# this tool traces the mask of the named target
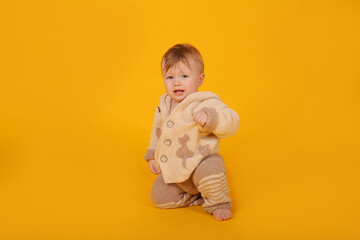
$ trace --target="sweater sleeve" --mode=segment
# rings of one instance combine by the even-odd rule
[[[216,103],[214,103],[210,106],[200,109],[207,114],[208,118],[207,123],[203,126],[199,125],[200,131],[205,132],[211,132],[220,138],[225,138],[229,137],[233,135],[238,131],[239,125],[239,116],[234,110],[229,108],[226,104],[220,101],[216,101]]]
[[[149,146],[146,153],[145,152],[144,160],[149,161],[147,160],[155,159],[155,150],[159,139],[161,134],[161,130],[162,120],[159,107],[157,107],[155,111],[151,134],[150,139]]]

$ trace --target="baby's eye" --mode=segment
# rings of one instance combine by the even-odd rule
[[[173,77],[172,76],[168,76],[167,79],[173,79]]]
[[[184,79],[185,78],[189,76],[186,75],[182,75]]]

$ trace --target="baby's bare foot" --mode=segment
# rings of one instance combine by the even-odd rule
[[[213,212],[213,216],[214,216],[216,220],[223,221],[221,220],[226,220],[232,217],[231,211],[230,210],[225,208],[226,209],[217,209]]]

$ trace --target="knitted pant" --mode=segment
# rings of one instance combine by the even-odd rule
[[[200,205],[211,215],[217,208],[224,208],[231,209],[231,199],[228,197],[229,189],[227,185],[226,172],[224,161],[220,154],[213,154],[206,157],[201,161],[188,180],[181,183],[172,183],[168,184],[164,182],[162,174],[159,174],[155,181],[151,190],[151,200],[157,207],[166,209]]]

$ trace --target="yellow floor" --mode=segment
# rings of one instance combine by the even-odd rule
[[[142,158],[146,137],[127,135],[129,143],[138,142],[137,147],[133,144],[125,145],[123,139],[107,134],[84,134],[84,142],[68,139],[68,142],[52,139],[27,145],[28,150],[20,149],[12,146],[2,151],[1,182],[1,239],[118,239],[122,237],[152,239],[154,235],[159,239],[168,239],[170,234],[174,240],[188,236],[214,238],[225,237],[231,239],[357,239],[359,232],[358,228],[359,220],[358,169],[351,169],[346,165],[351,163],[352,156],[344,154],[338,156],[333,152],[323,152],[320,156],[310,155],[303,151],[295,151],[291,153],[282,153],[281,149],[270,151],[260,147],[264,153],[249,152],[246,148],[255,143],[248,140],[247,146],[239,146],[238,151],[229,149],[229,144],[247,138],[246,134],[238,135],[224,144],[223,155],[226,161],[233,205],[233,218],[226,222],[217,222],[199,206],[172,210],[160,210],[153,206],[149,198],[149,192],[155,176],[151,174]]]
[[[301,240],[360,240],[360,99],[359,44],[360,6],[358,1],[186,1],[179,2],[157,1],[0,1],[0,240],[111,239],[190,239]],[[153,113],[164,90],[160,72],[160,59],[168,48],[179,42],[188,42],[198,47],[205,61],[205,82],[199,91],[213,91],[230,107],[237,111],[240,117],[240,127],[237,134],[221,141],[220,152],[225,159],[233,209],[233,219],[219,223],[199,206],[172,210],[160,210],[152,205],[149,195],[155,176],[151,173],[143,159],[149,142]]]

